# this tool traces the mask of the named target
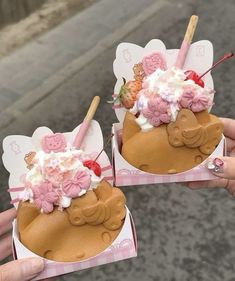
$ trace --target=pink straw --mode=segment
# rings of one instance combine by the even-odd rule
[[[92,101],[92,102],[84,119],[75,138],[73,145],[78,149],[80,148],[86,134],[89,128],[90,123],[93,118],[98,106],[100,101],[100,97],[99,96],[95,96]]]
[[[175,64],[175,66],[181,69],[183,68],[188,52],[192,41],[193,37],[198,21],[198,16],[192,15],[189,22],[184,38],[179,51],[178,54]]]

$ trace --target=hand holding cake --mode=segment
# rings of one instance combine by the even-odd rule
[[[224,126],[224,134],[226,137],[228,155],[227,157],[223,157],[211,159],[207,160],[206,166],[210,172],[217,176],[218,178],[217,180],[209,181],[201,181],[191,182],[186,185],[191,189],[210,188],[224,188],[228,190],[230,194],[232,194],[235,198],[235,120],[230,119],[226,118],[220,118]]]
[[[40,258],[27,258],[20,261],[15,261],[9,262],[1,266],[0,267],[0,281],[23,281],[30,280],[42,271],[44,267],[44,261]],[[0,214],[0,261],[5,258],[12,254],[12,238],[9,232],[12,227],[12,222],[16,215],[15,208],[6,211]]]

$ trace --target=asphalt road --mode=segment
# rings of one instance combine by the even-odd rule
[[[135,281],[139,280],[154,281],[189,281],[235,281],[235,201],[223,190],[216,189],[212,190],[191,191],[179,184],[154,185],[122,188],[126,195],[128,205],[134,217],[138,238],[138,257],[133,259],[86,270],[63,277],[58,280],[107,280],[111,281],[122,280]],[[195,1],[188,1],[171,1],[123,38],[113,42],[107,49],[96,57],[85,66],[66,80],[43,99],[35,104],[0,132],[1,141],[7,134],[20,134],[31,135],[36,126],[45,125],[56,131],[70,131],[81,121],[91,100],[94,95],[100,95],[102,100],[95,118],[102,124],[103,135],[108,137],[112,125],[116,120],[115,114],[106,102],[111,96],[115,79],[111,69],[117,44],[122,41],[131,42],[144,45],[152,38],[159,38],[163,40],[168,48],[174,48],[179,46],[184,32],[187,20],[191,14],[198,14],[200,19],[194,40],[205,39],[211,40],[214,45],[214,57],[218,58],[225,52],[234,50],[235,2],[231,0],[221,1]],[[234,78],[235,64],[233,59],[217,68],[213,73],[216,91],[215,102],[212,112],[220,116],[235,118],[235,100],[233,90],[235,86]],[[7,174],[1,164],[1,173],[0,210],[7,209],[9,199],[6,192],[7,184]],[[126,4],[125,8],[132,9]]]

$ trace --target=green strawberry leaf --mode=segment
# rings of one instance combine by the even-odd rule
[[[115,102],[120,101],[120,97],[126,94],[127,90],[125,87],[126,81],[126,79],[125,78],[121,78],[123,79],[123,85],[122,85],[118,95],[115,99],[111,101],[107,101],[107,103],[112,104],[117,103]]]

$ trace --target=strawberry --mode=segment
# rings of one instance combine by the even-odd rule
[[[123,79],[124,80],[124,84],[121,88],[119,95],[120,102],[121,102],[123,106],[127,109],[129,109],[133,107],[136,100],[136,97],[138,93],[141,89],[142,88],[142,84],[140,81],[132,80],[125,83],[125,80]]]
[[[122,85],[119,93],[116,99],[109,103],[114,103],[118,100],[120,101],[123,106],[127,109],[129,109],[133,107],[136,100],[136,97],[138,93],[142,88],[142,84],[141,81],[137,80],[133,80],[126,82],[125,78],[123,78],[123,80],[124,84]]]
[[[125,93],[121,95],[120,96],[120,101],[125,108],[128,109],[132,108],[134,105],[136,99],[136,95],[130,92],[126,91],[125,92]]]
[[[135,80],[133,81],[129,81],[124,85],[127,90],[132,93],[136,93],[139,92],[142,88],[142,82],[138,80],[137,81]]]

